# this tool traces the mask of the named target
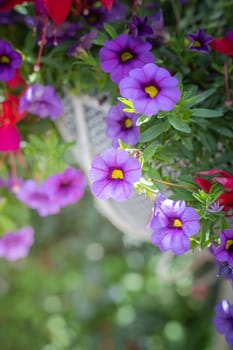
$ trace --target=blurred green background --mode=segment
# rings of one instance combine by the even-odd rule
[[[170,262],[154,247],[147,243],[132,243],[95,210],[90,194],[86,194],[85,198],[74,206],[65,208],[60,215],[41,219],[32,210],[31,214],[36,233],[36,241],[27,259],[11,263],[1,260],[0,267],[0,298],[1,302],[0,323],[0,350],[9,350],[136,350],[212,350],[215,332],[212,326],[213,308],[216,301],[218,286],[214,283],[210,288],[196,283],[198,275],[209,269],[215,270],[208,262],[201,265],[195,273],[188,271],[193,259],[192,254],[186,254],[177,258],[173,257]]]

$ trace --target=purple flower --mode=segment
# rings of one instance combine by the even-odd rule
[[[4,257],[8,260],[10,261],[14,261],[18,259],[23,258],[27,256],[30,248],[34,241],[34,232],[32,227],[23,227],[16,232],[9,232],[4,235],[0,240],[0,257]]]
[[[222,277],[229,280],[233,281],[233,266],[232,266],[227,262],[219,261],[215,259],[216,266],[218,270],[217,278],[218,277]],[[218,246],[216,242],[212,242],[208,249],[209,249],[210,253],[214,256],[214,254]]]
[[[113,82],[118,83],[122,79],[127,76],[130,70],[143,66],[145,63],[154,62],[154,56],[149,50],[151,49],[151,45],[142,41],[142,40],[138,38],[134,38],[126,34],[120,34],[113,40],[106,41],[103,48],[100,51],[99,55],[101,63],[101,69],[105,72],[110,73],[111,78]]]
[[[162,44],[167,41],[169,41],[169,37],[170,37],[169,33],[167,33],[165,28],[164,21],[163,13],[162,9],[159,9],[155,15],[151,16],[151,27],[153,31],[153,38],[152,36],[153,41],[158,44]]]
[[[218,261],[227,262],[231,265],[233,266],[233,230],[229,229],[225,229],[227,230],[223,230],[220,234],[220,246],[216,248],[216,249],[213,254],[216,260]]]
[[[105,199],[112,198],[117,201],[123,201],[128,199],[132,193],[133,189],[133,184],[139,180],[141,176],[141,167],[138,159],[133,157],[129,157],[128,153],[125,150],[109,149],[102,154],[103,155],[95,157],[92,162],[92,167],[89,173],[89,177],[92,182],[91,189],[92,194],[97,197],[101,199]]]
[[[179,255],[184,253],[189,250],[190,246],[190,242],[189,238],[199,232],[200,226],[197,212],[191,207],[186,207],[185,201],[175,201],[168,199],[164,199],[160,196],[158,202],[156,199],[155,205],[155,209],[153,218],[152,218],[150,226],[153,231],[151,239],[153,244],[159,247],[161,251],[165,251],[170,250],[175,254]]]
[[[233,281],[233,266],[232,266],[226,262],[222,262],[216,261],[217,262],[218,270],[219,268],[218,275],[216,276],[221,277],[222,277],[229,280]]]
[[[25,92],[23,96],[20,98],[19,109],[21,113],[27,111],[38,116],[42,118],[49,117],[53,120],[62,115],[63,113],[63,109],[62,102],[60,98],[56,93],[54,87],[50,86],[44,86],[36,83],[28,87]]]
[[[55,202],[60,206],[58,207],[63,207],[75,203],[83,197],[86,185],[86,181],[84,175],[80,170],[73,168],[67,168],[62,172],[48,177],[43,184],[43,188],[47,189],[48,193],[52,196],[54,202]]]
[[[213,321],[213,323],[217,331],[221,334],[223,334],[229,346],[233,347],[233,305],[228,302],[230,301],[226,300],[223,300],[215,306],[215,315]]]
[[[42,16],[49,16],[49,14],[46,6],[44,0],[36,0],[34,1],[35,3],[35,10],[37,17]]]
[[[139,17],[135,15],[133,18],[133,22],[129,22],[128,24],[129,30],[129,34],[133,36],[134,37],[143,36],[147,36],[153,34],[153,30],[152,30],[151,26],[148,25],[148,17],[146,16],[142,19]]]
[[[70,21],[65,21],[59,25],[56,29],[55,31],[54,27],[54,23],[50,22],[47,28],[46,33],[46,46],[48,47],[52,47],[68,40],[71,40],[76,38],[78,29],[80,29],[80,25],[72,22]],[[41,38],[43,30],[43,21],[38,27],[39,38]]]
[[[188,33],[187,36],[191,41],[191,43],[189,47],[189,50],[194,51],[196,51],[204,53],[209,53],[210,51],[210,49],[208,43],[213,40],[213,37],[210,35],[206,35],[203,29],[199,28],[197,34],[193,33]]]
[[[19,68],[22,63],[22,58],[21,54],[13,49],[10,43],[6,41],[0,40],[0,80],[4,81],[8,81],[12,79],[13,79],[16,69]]]
[[[129,99],[133,102],[135,108],[138,113],[150,116],[157,114],[159,110],[168,112],[173,109],[175,105],[180,99],[181,93],[177,85],[179,82],[176,78],[172,77],[166,69],[159,67],[155,64],[149,63],[140,68],[134,69],[129,72],[129,76],[120,81],[119,88],[122,96]]]
[[[125,20],[126,15],[128,7],[128,6],[115,1],[110,11],[103,7],[96,7],[94,3],[93,5],[95,6],[90,6],[88,10],[88,11],[83,10],[82,14],[88,25],[102,30],[104,23],[108,23]]]
[[[131,146],[134,146],[138,142],[140,135],[139,127],[135,125],[138,118],[138,115],[134,113],[127,113],[123,111],[123,104],[119,102],[116,106],[111,107],[106,117],[106,121],[107,125],[106,134],[108,137],[112,138],[112,143],[113,147],[118,148],[118,139],[121,139],[122,142]]]
[[[91,30],[90,32],[81,37],[78,41],[73,44],[67,52],[67,56],[70,56],[79,57],[79,55],[85,51],[90,49],[92,47],[93,39],[94,41],[97,37],[98,32],[95,30]]]
[[[84,13],[82,14],[86,21],[88,25],[96,28],[101,29],[103,28],[103,24],[108,21],[108,11],[106,11],[103,7],[99,7],[93,8],[95,7],[91,8],[90,8],[87,14]]]
[[[214,213],[221,212],[223,210],[224,206],[225,205],[219,205],[221,204],[217,201],[215,201],[211,203],[207,209],[208,212]]]
[[[29,207],[36,210],[39,215],[43,217],[53,214],[57,214],[60,210],[60,206],[58,202],[53,198],[52,193],[48,191],[48,187],[42,184],[38,185],[32,180],[27,180],[21,185],[15,193],[17,199],[24,203]]]

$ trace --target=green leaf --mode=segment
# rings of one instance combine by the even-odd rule
[[[212,126],[211,124],[210,128],[215,131],[221,135],[228,137],[232,137],[233,136],[233,132],[228,128],[223,126],[216,125],[215,127],[214,125]]]
[[[183,137],[181,140],[182,143],[186,148],[187,149],[190,151],[194,150],[193,149],[192,139],[191,138]]]
[[[157,123],[143,133],[142,133],[140,138],[140,142],[147,142],[156,138],[161,134],[164,132],[166,132],[169,128],[170,125],[169,124],[166,120],[165,122],[161,122]]]
[[[156,141],[152,143],[143,151],[143,157],[145,162],[151,159],[156,151],[157,147],[160,144]]]
[[[157,189],[161,191],[164,190],[164,185],[159,181],[157,182],[156,180],[162,180],[160,175],[158,171],[155,169],[149,169],[151,170],[147,171],[147,174],[150,178],[152,182],[153,182]]]
[[[151,118],[147,116],[143,115],[142,115],[137,119],[136,124],[138,126],[139,126],[149,121]]]
[[[223,110],[214,110],[202,108],[194,108],[196,109],[192,109],[192,115],[196,117],[209,118],[217,118],[222,116],[223,114]]]
[[[99,46],[103,46],[105,42],[109,39],[105,32],[100,32],[99,30],[98,35],[97,40],[96,38],[93,42],[94,44]]]
[[[109,23],[105,22],[104,24],[104,28],[105,30],[109,35],[113,40],[117,35],[117,33],[114,27],[112,27]]]
[[[182,120],[180,116],[176,115],[171,115],[173,116],[169,116],[169,123],[177,130],[187,133],[191,133],[191,129],[187,123]]]
[[[214,152],[216,149],[217,143],[216,145],[216,140],[213,135],[209,132],[209,133],[199,130],[198,134],[200,138],[201,142],[206,149],[210,152]]]
[[[210,89],[198,95],[194,96],[190,98],[185,101],[185,105],[187,105],[189,107],[196,105],[205,100],[215,92],[216,90],[217,89],[214,88]]]
[[[117,97],[118,101],[119,101],[126,106],[130,108],[123,108],[123,111],[127,113],[134,113],[136,112],[134,108],[133,102],[129,100],[122,97]]]

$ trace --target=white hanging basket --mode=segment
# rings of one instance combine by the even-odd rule
[[[106,125],[104,119],[108,111],[111,106],[108,100],[101,104],[95,97],[84,95],[79,97],[68,94],[64,100],[64,115],[57,120],[57,126],[63,138],[67,141],[77,141],[73,149],[75,159],[87,175],[90,168],[92,159],[97,155],[101,154],[105,150],[112,147],[110,139],[105,135]],[[134,193],[129,200],[122,202],[117,202],[113,200],[104,200],[94,199],[97,209],[105,216],[122,232],[130,236],[131,239],[146,241],[150,241],[150,231],[145,228],[149,221],[151,214],[153,205],[153,201],[142,195]]]

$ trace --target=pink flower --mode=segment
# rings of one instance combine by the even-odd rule
[[[10,261],[14,261],[18,259],[23,258],[27,256],[30,248],[34,241],[34,231],[32,227],[23,227],[16,232],[9,232],[4,235],[0,240],[0,257],[4,257],[8,260]]]

